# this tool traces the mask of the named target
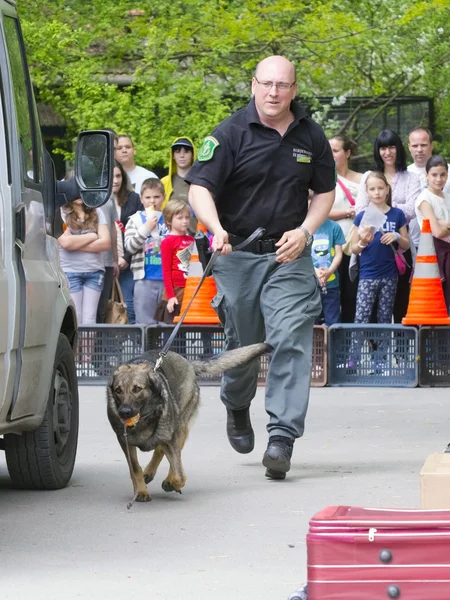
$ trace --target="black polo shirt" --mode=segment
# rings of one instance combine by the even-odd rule
[[[305,114],[296,102],[291,103],[294,120],[283,137],[276,130],[261,124],[253,98],[248,105],[225,120],[215,129],[212,135],[218,143],[210,159],[194,163],[185,179],[188,183],[202,186],[208,189],[214,198],[221,224],[227,232],[247,237],[258,227],[264,227],[266,231],[265,237],[279,238],[284,232],[299,226],[305,219],[308,207],[308,189],[321,194],[335,189],[335,165],[330,146],[321,127]]]

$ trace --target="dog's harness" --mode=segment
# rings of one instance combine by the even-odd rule
[[[160,353],[154,368],[155,371],[159,369],[173,342],[192,303],[203,283],[205,279],[209,276],[216,261],[222,250],[216,250],[212,255],[196,288],[192,297],[185,310]],[[237,245],[232,246],[234,251],[244,250],[247,246],[252,245],[264,235],[266,229],[258,228],[247,238]]]

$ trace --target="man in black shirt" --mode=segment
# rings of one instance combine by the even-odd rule
[[[271,56],[259,63],[252,81],[252,99],[248,106],[222,122],[204,142],[186,180],[191,184],[189,200],[198,219],[214,234],[213,249],[223,250],[213,270],[218,292],[214,302],[224,323],[227,349],[266,340],[273,348],[266,384],[265,406],[270,418],[268,426],[269,442],[263,460],[267,477],[283,480],[290,466],[294,440],[303,434],[310,388],[313,323],[321,310],[320,292],[314,273],[310,247],[312,235],[327,217],[334,200],[335,166],[329,144],[321,128],[305,114],[294,100],[297,88],[294,66],[283,56]],[[251,452],[255,443],[248,409],[256,391],[259,363],[255,361],[254,365],[235,368],[224,374],[220,396],[227,409],[227,434],[233,448],[242,453]],[[253,243],[243,251],[231,252],[232,248],[259,227],[265,228],[264,239]],[[308,190],[315,192],[308,211]]]

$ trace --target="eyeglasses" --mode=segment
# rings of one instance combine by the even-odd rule
[[[291,84],[282,82],[262,81],[260,81],[255,77],[256,82],[263,87],[264,90],[270,91],[274,85],[276,89],[281,92],[286,92],[292,88],[296,83],[296,81],[295,81]]]

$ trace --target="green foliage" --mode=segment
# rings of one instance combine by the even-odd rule
[[[314,103],[317,96],[332,96],[338,105],[351,96],[384,97],[387,105],[400,95],[425,94],[435,98],[439,131],[445,135],[450,128],[449,72],[450,44],[448,33],[450,0],[210,0],[94,0],[88,3],[81,0],[36,0],[19,4],[31,70],[41,101],[47,102],[66,120],[69,140],[82,128],[109,127],[132,134],[139,152],[139,163],[149,166],[167,165],[169,144],[178,135],[189,135],[199,144],[218,122],[249,100],[251,75],[258,61],[271,54],[283,54],[296,63],[300,97]],[[344,129],[353,133],[353,118],[337,124],[323,108],[316,116],[328,132]],[[125,80],[130,86],[118,85]],[[364,139],[364,131],[356,134]]]

